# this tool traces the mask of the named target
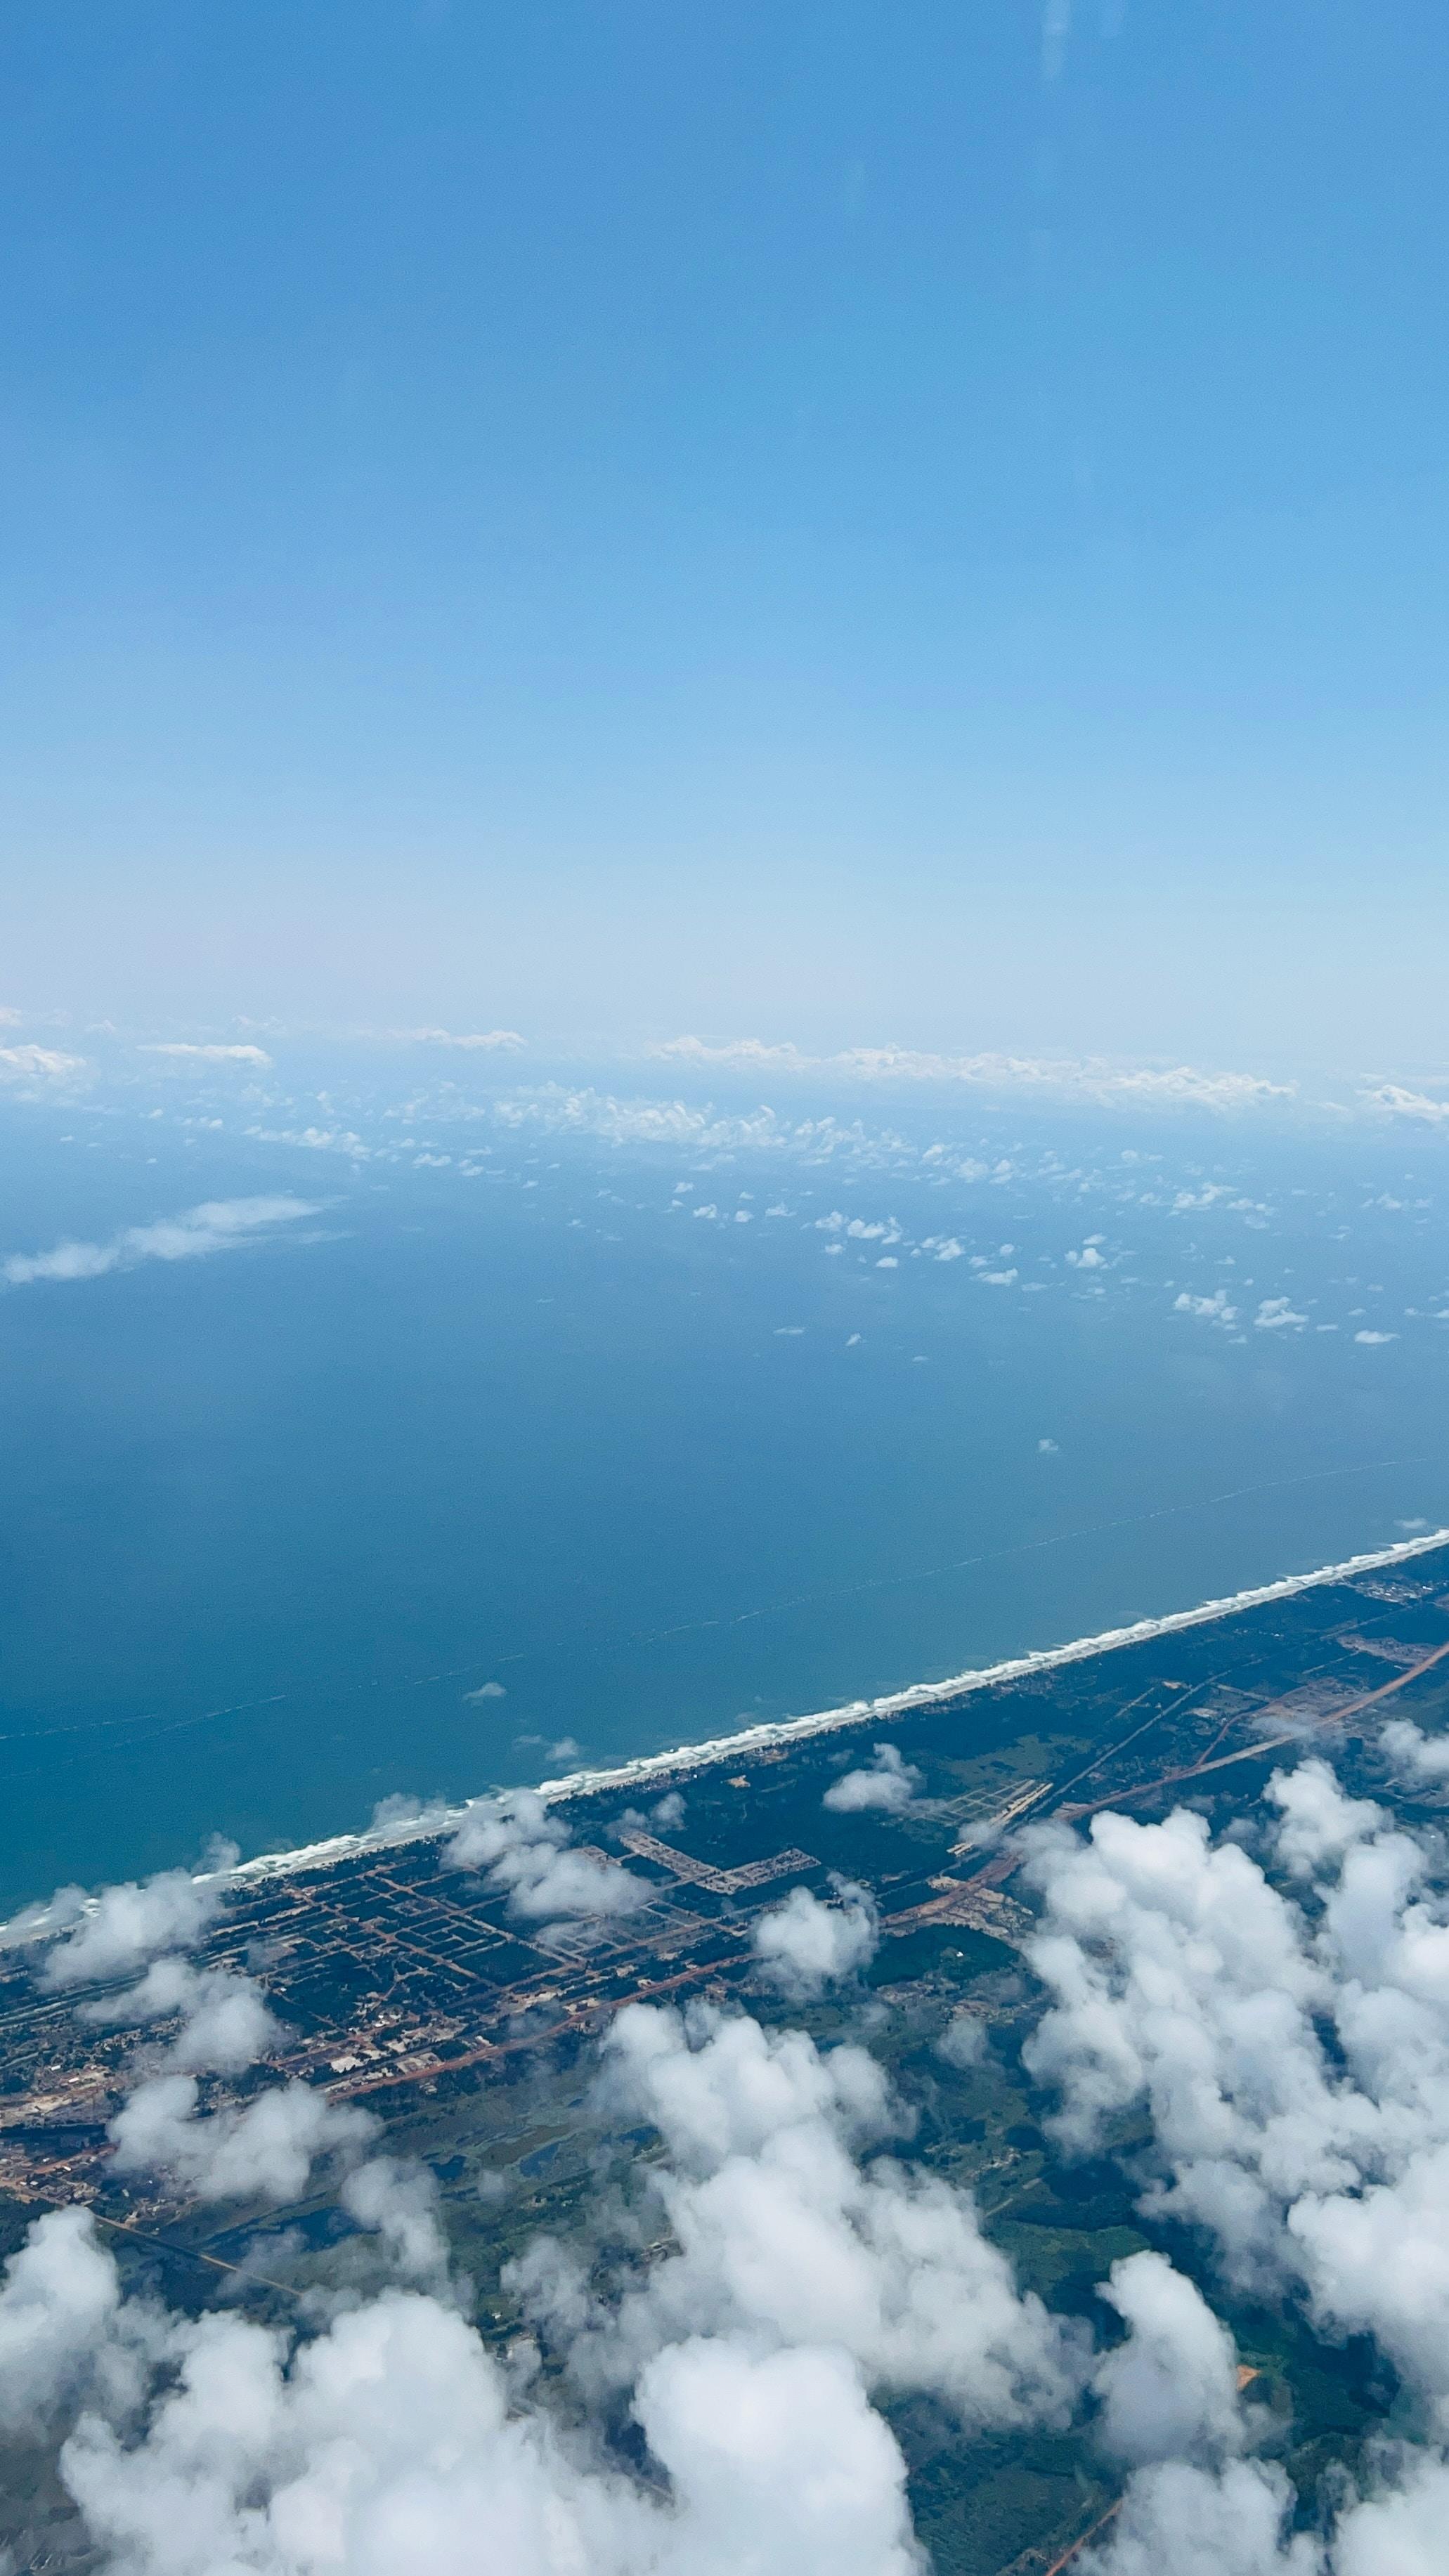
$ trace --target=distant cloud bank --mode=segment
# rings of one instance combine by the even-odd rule
[[[86,1057],[48,1041],[66,1026],[61,1018],[0,1008],[0,1084],[48,1091],[78,1079],[104,1080],[108,1070],[133,1080],[138,1057],[188,1066],[272,1072],[278,1042],[303,1044],[310,1058],[333,1044],[349,1053],[359,1045],[440,1053],[479,1062],[527,1057],[550,1071],[650,1063],[709,1073],[808,1080],[818,1085],[895,1090],[952,1088],[976,1095],[1110,1106],[1227,1112],[1274,1109],[1449,1127],[1449,1072],[1364,1070],[1313,1075],[1098,1053],[1080,1055],[995,1048],[951,1050],[865,1043],[821,1051],[792,1038],[682,1034],[663,1039],[626,1036],[590,1041],[566,1030],[529,1037],[510,1025],[456,1028],[431,1022],[331,1028],[237,1018],[232,1038],[124,1032],[108,1021],[88,1023]]]
[[[1106,1059],[1060,1059],[989,1053],[954,1055],[892,1047],[847,1049],[830,1055],[809,1055],[788,1042],[770,1045],[754,1039],[714,1042],[683,1035],[647,1051],[658,1059],[706,1067],[837,1076],[851,1081],[944,1083],[1127,1103],[1176,1104],[1226,1110],[1298,1098],[1298,1086],[1243,1072],[1209,1071],[1185,1065],[1162,1067],[1121,1065]]]

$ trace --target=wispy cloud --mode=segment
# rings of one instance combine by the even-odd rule
[[[1043,81],[1050,84],[1060,78],[1065,68],[1073,16],[1073,0],[1045,0],[1041,31],[1041,68]]]
[[[273,1229],[320,1213],[317,1205],[289,1196],[269,1196],[206,1202],[174,1217],[124,1229],[103,1242],[68,1239],[41,1253],[11,1255],[0,1267],[0,1273],[10,1285],[92,1279],[151,1260],[170,1261],[199,1257],[235,1248]]]
[[[174,1041],[146,1043],[139,1049],[140,1053],[196,1062],[241,1064],[260,1070],[270,1069],[274,1060],[263,1048],[250,1043],[199,1043]]]

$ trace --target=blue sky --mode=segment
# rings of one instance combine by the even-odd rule
[[[4,470],[9,998],[22,1007],[219,1022],[237,1011],[336,1021],[474,1016],[543,1032],[755,1031],[822,1044],[1018,1045],[1404,1066],[1437,1060],[1445,941],[1446,195],[1441,131],[1449,23],[1423,0],[1015,5],[655,6],[139,5],[123,13],[20,0],[6,18]]]

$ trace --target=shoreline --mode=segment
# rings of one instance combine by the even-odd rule
[[[817,1735],[878,1722],[1236,1615],[1362,1574],[1406,1562],[1449,1545],[1449,1527],[1442,1528],[1313,1570],[1048,1648],[1035,1649],[934,1682],[920,1682],[879,1696],[804,1715],[763,1721],[724,1735],[539,1782],[533,1792],[548,1805],[693,1773]],[[328,1866],[370,1851],[442,1836],[456,1828],[474,1800],[420,1809],[416,1815],[242,1862],[221,1875],[229,1884]]]
[[[808,1714],[762,1721],[724,1735],[539,1782],[533,1792],[548,1805],[681,1777],[820,1735],[888,1720],[1207,1624],[1449,1547],[1449,1527],[1442,1528],[1315,1569],[1047,1648],[1035,1649],[948,1677]],[[251,1858],[223,1871],[195,1872],[195,1884],[242,1884],[334,1866],[376,1851],[440,1838],[455,1830],[476,1800],[425,1806],[381,1824]],[[49,1907],[35,1906],[0,1926],[0,1948],[48,1936]]]

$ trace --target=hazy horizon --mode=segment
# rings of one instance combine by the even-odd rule
[[[439,1025],[621,1040],[751,1036],[827,1053],[855,1045],[1430,1070],[1444,1064],[1448,404],[1441,119],[1449,24],[1436,8],[1036,6],[677,11],[640,5],[509,17],[375,0],[222,16],[164,0],[97,33],[89,12],[24,0],[0,39],[16,115],[0,195],[11,254],[5,395],[3,999],[26,1011],[154,1024]]]

